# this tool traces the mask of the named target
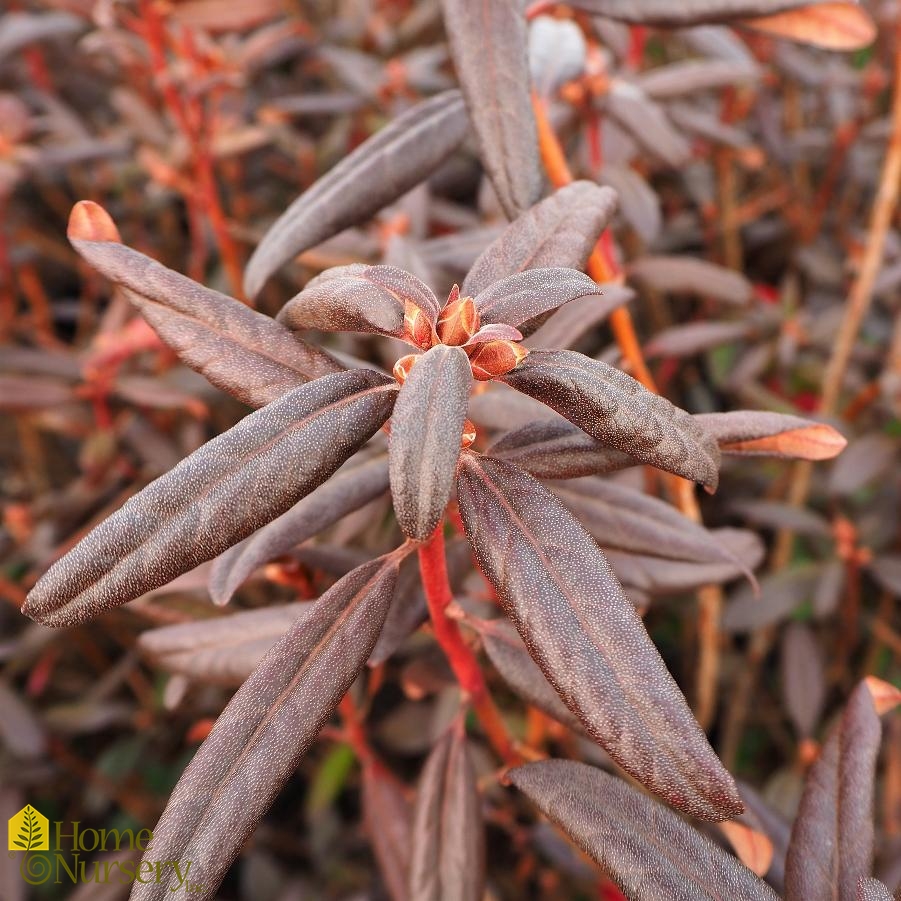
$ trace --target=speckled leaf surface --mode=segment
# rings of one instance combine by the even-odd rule
[[[868,683],[858,683],[847,704],[840,721],[833,729],[823,746],[820,756],[808,771],[804,791],[794,823],[786,861],[785,901],[856,901],[858,881],[871,873],[874,850],[874,827],[873,823],[874,783],[881,733],[879,718]]]
[[[516,0],[442,0],[445,26],[457,75],[477,140],[480,158],[504,212],[512,219],[532,206],[539,199],[542,183],[537,133],[530,98],[526,16],[522,4]]]
[[[226,604],[241,584],[260,566],[280,556],[388,490],[387,458],[380,456],[342,470],[286,512],[219,556],[214,563],[210,575],[209,590],[215,604]]]
[[[294,256],[347,228],[370,217],[430,175],[461,143],[468,129],[468,120],[459,90],[449,90],[422,102],[395,119],[363,143],[293,202],[268,231],[249,261],[245,274],[245,289],[250,296],[257,295],[271,275]]]
[[[427,760],[418,785],[413,820],[409,886],[409,901],[481,901],[484,881],[484,830],[475,773],[467,748],[462,723],[455,723],[434,747]]]
[[[355,370],[326,377],[304,385],[247,417],[225,433],[212,440],[126,502],[50,568],[30,592],[23,612],[40,622],[52,626],[73,626],[160,586],[218,554],[278,516],[327,479],[380,428],[389,415],[396,396],[395,383],[369,370]]]
[[[389,468],[392,497],[399,524],[408,537],[420,540],[427,539],[439,522],[451,494],[472,379],[470,364],[462,348],[438,345],[418,358],[400,391],[391,421],[391,433],[389,441]]]
[[[550,312],[571,301],[590,295],[601,295],[602,288],[585,274],[574,269],[556,267],[531,269],[509,276],[493,284],[475,297],[474,302],[483,323],[505,323],[515,327],[543,314]]]
[[[695,421],[693,417],[660,396],[647,391],[639,382],[615,368],[572,351],[532,351],[517,368],[503,377],[505,383],[545,403],[597,440],[644,462],[715,489],[718,482],[719,451],[716,444]]]
[[[714,22],[722,22],[749,17],[761,16],[812,5],[826,0],[696,0],[675,4],[667,0],[572,0],[573,8],[592,14],[630,23],[668,27],[684,27]]]
[[[192,860],[192,879],[204,887],[195,897],[208,901],[216,896],[217,888],[241,848],[364,665],[384,621],[397,577],[397,559],[388,555],[353,570],[318,599],[310,616],[295,624],[272,649],[223,710],[212,731],[182,775],[154,832],[153,845],[145,852],[148,860]],[[172,896],[166,879],[158,883],[134,883],[131,901],[155,901]]]
[[[546,488],[511,464],[469,453],[462,455],[457,495],[465,528],[479,563],[538,665],[570,710],[578,716],[587,731],[627,772],[681,810],[706,819],[723,819],[742,810],[734,783],[713,752],[610,567],[594,540]]]
[[[615,777],[582,763],[560,760],[544,760],[509,770],[508,779],[611,876],[630,901],[721,901],[728,898],[745,901],[779,901],[772,889],[739,861],[680,818]]]
[[[558,190],[515,219],[480,255],[465,278],[461,291],[464,296],[475,296],[490,287],[494,282],[528,269],[561,266],[583,270],[598,238],[611,219],[617,207],[616,192],[587,181],[577,181]]]
[[[292,330],[346,331],[381,334],[396,337],[403,336],[405,303],[409,301],[422,309],[434,324],[438,313],[438,302],[433,292],[417,277],[394,266],[354,264],[329,269],[310,281],[305,288],[285,305],[278,315],[278,321]]]
[[[188,366],[202,374],[213,384],[253,407],[263,406],[310,379],[342,371],[344,367],[324,352],[300,340],[287,329],[270,318],[249,308],[235,299],[203,286],[165,267],[143,254],[115,241],[92,241],[72,239],[73,246],[90,265],[121,288],[129,300],[162,338]]]

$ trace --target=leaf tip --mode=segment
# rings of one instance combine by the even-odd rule
[[[104,208],[95,202],[83,200],[76,203],[71,212],[68,224],[67,235],[71,242],[81,241],[122,243],[120,234],[112,218]]]

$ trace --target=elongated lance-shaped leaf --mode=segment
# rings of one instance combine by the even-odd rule
[[[468,753],[462,721],[458,720],[436,745],[428,757],[418,785],[413,821],[409,889],[409,901],[481,901],[484,880],[484,831],[474,769]]]
[[[579,270],[584,269],[594,246],[616,210],[617,198],[615,191],[588,181],[577,181],[558,190],[515,219],[480,255],[465,278],[460,292],[465,296],[474,296],[484,291],[497,281],[527,269],[560,266]]]
[[[351,370],[308,383],[250,415],[227,432],[204,445],[168,473],[151,483],[102,523],[49,569],[30,592],[22,612],[51,627],[74,625],[140,596],[216,555],[281,514],[324,481],[380,428],[389,415],[396,396],[395,383],[370,370]]]
[[[138,648],[156,664],[166,670],[203,681],[238,686],[248,677],[269,650],[295,622],[308,616],[313,608],[312,602],[298,602],[292,604],[268,606],[257,610],[246,610],[231,615],[166,626],[145,631],[138,640]]]
[[[881,726],[871,686],[880,684],[865,679],[855,688],[838,723],[824,744],[820,756],[808,772],[803,795],[794,823],[786,861],[786,901],[856,901],[858,881],[871,873],[874,848],[873,804],[875,775],[881,735]]]
[[[684,256],[643,256],[628,265],[627,272],[628,278],[642,286],[659,292],[695,294],[732,304],[748,304],[753,298],[753,286],[748,279],[731,269],[701,259]]]
[[[68,232],[71,243],[87,262],[122,289],[129,300],[186,365],[201,373],[213,384],[251,406],[261,407],[309,380],[345,369],[327,354],[299,339],[283,326],[230,297],[203,286],[119,242],[118,233],[107,213],[98,205],[84,200],[73,208]]]
[[[362,798],[363,816],[379,870],[392,901],[407,901],[407,890],[411,842],[412,810],[397,779],[377,761],[371,760],[364,763],[362,773]]]
[[[612,878],[630,901],[719,901],[726,898],[747,901],[779,901],[772,889],[739,861],[679,817],[618,779],[596,768],[575,761],[547,760],[513,768],[506,777],[556,824]]]
[[[428,177],[461,143],[468,129],[468,119],[459,91],[451,89],[416,105],[372,136],[317,181],[288,207],[267,233],[250,259],[245,274],[245,289],[250,296],[255,296],[274,272],[294,256],[357,223],[365,220]]]
[[[427,539],[441,519],[452,490],[472,379],[468,358],[462,348],[437,345],[418,358],[402,387],[392,416],[389,443],[389,467],[391,488],[395,511],[401,528],[408,537],[418,540]]]
[[[604,445],[571,423],[562,420],[533,422],[507,433],[487,450],[490,455],[513,463],[538,479],[567,479],[611,472],[639,465],[639,461],[622,452]]]
[[[404,336],[404,317],[407,300],[414,304],[425,313],[429,322],[434,324],[438,315],[438,301],[431,289],[413,275],[393,266],[354,264],[329,269],[310,281],[304,289],[287,303],[278,316],[278,321],[293,330],[346,331],[376,333],[396,337]]]
[[[230,701],[180,779],[157,826],[145,859],[191,861],[191,880],[203,884],[198,899],[212,899],[230,865],[364,665],[384,621],[396,581],[398,562],[396,553],[364,564],[339,581],[317,601],[310,615],[293,626],[273,648]],[[168,872],[159,883],[134,883],[131,901],[158,901],[170,897],[176,877]]]
[[[641,461],[700,483],[712,491],[718,485],[718,446],[688,414],[664,398],[648,391],[636,380],[615,368],[572,351],[531,351],[518,367],[501,378],[504,382],[548,405],[594,438]]]
[[[831,459],[840,453],[847,445],[846,439],[832,426],[791,415],[762,411],[739,410],[725,413],[699,414],[694,417],[696,423],[715,439],[722,453],[746,456],[770,456],[794,459],[820,460]]]
[[[228,549],[214,562],[210,575],[209,590],[215,604],[226,604],[240,585],[261,565],[280,556],[380,495],[388,489],[387,458],[380,456],[341,471],[287,511],[240,543]]]
[[[483,323],[505,323],[515,327],[578,298],[602,293],[601,287],[578,269],[558,268],[529,269],[502,279],[480,293],[473,300]]]
[[[464,453],[458,478],[458,498],[465,529],[479,562],[533,657],[569,709],[579,717],[588,732],[627,772],[681,810],[706,819],[722,820],[743,810],[734,783],[716,757],[607,562],[594,540],[548,490],[510,463]]]
[[[750,17],[763,16],[822,3],[829,0],[696,0],[675,4],[667,0],[574,0],[570,5],[574,8],[595,15],[631,23],[667,27],[685,27],[707,23],[724,22]]]
[[[581,722],[565,705],[532,658],[515,629],[505,617],[492,620],[467,620],[479,633],[486,655],[508,685],[521,697],[540,710],[578,733],[584,732]]]
[[[511,220],[530,208],[539,198],[542,182],[537,133],[530,97],[526,18],[522,4],[516,0],[442,0],[445,27],[451,47],[456,72],[476,135],[481,160],[504,211]]]
[[[670,504],[636,490],[604,479],[590,477],[554,484],[553,491],[602,546],[679,560],[702,563],[733,562],[744,568],[743,564],[718,542],[708,530],[687,518]]]

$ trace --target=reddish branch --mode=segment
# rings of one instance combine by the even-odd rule
[[[449,581],[446,562],[443,524],[441,522],[431,537],[418,551],[422,582],[436,639],[441,646],[462,689],[467,696],[484,730],[486,737],[498,755],[510,766],[524,762],[514,747],[501,717],[488,692],[480,666],[472,650],[464,641],[457,623],[447,617],[446,609],[452,600],[452,592]]]

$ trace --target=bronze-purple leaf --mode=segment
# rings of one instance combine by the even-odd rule
[[[716,757],[650,639],[632,604],[627,600],[603,553],[578,521],[542,485],[511,464],[466,452],[462,457],[458,485],[458,498],[465,529],[479,562],[533,657],[569,709],[577,715],[587,731],[627,772],[675,806],[700,818],[720,820],[742,811],[734,782]]]
[[[580,734],[584,731],[581,722],[565,705],[530,655],[519,635],[509,621],[503,618],[491,620],[468,620],[477,630],[488,658],[509,686],[522,698],[559,722]]]
[[[474,769],[468,752],[462,720],[458,719],[434,747],[427,760],[418,784],[413,822],[409,885],[409,901],[443,901],[450,898],[459,901],[481,901],[484,881],[484,829]]]
[[[269,650],[295,622],[309,616],[313,606],[312,602],[297,602],[292,604],[274,605],[254,610],[245,610],[231,615],[166,626],[145,631],[138,640],[138,648],[157,665],[168,671],[206,682],[220,683],[237,687],[248,677]]]
[[[437,345],[417,359],[401,389],[392,417],[389,444],[389,467],[391,488],[395,511],[401,528],[408,537],[425,541],[439,523],[451,494],[472,380],[471,370],[466,354],[461,348]]]
[[[407,891],[412,830],[412,810],[397,779],[378,762],[373,760],[364,763],[362,774],[362,796],[363,816],[379,870],[392,901],[407,901]]]
[[[881,735],[881,726],[868,681],[864,680],[857,685],[847,703],[840,721],[833,729],[822,748],[821,755],[808,771],[804,791],[794,824],[786,862],[786,901],[856,901],[858,881],[871,873],[874,849],[873,803],[875,774]]]
[[[787,711],[800,738],[811,738],[819,722],[826,696],[826,677],[824,664],[817,640],[809,627],[801,622],[793,622],[787,628],[782,639],[780,660],[781,666],[781,685]]]
[[[697,423],[716,440],[723,453],[747,456],[769,456],[815,460],[830,459],[842,451],[848,442],[831,426],[791,415],[762,411],[737,410],[725,413],[699,414],[694,417]]]
[[[345,468],[290,509],[240,543],[231,547],[216,559],[211,570],[209,586],[211,597],[216,604],[226,604],[241,584],[261,565],[280,556],[380,495],[388,489],[387,458],[381,456]]]
[[[702,259],[685,256],[644,256],[629,264],[626,271],[629,280],[649,289],[662,292],[695,294],[728,303],[747,304],[753,299],[753,285],[738,272]]]
[[[556,824],[615,881],[631,901],[701,901],[705,899],[732,899],[744,901],[779,901],[771,888],[735,858],[669,810],[651,800],[616,777],[582,763],[551,759],[513,768],[506,777]]]
[[[245,289],[250,296],[255,296],[274,272],[294,256],[357,223],[367,219],[430,175],[459,145],[467,133],[468,121],[460,92],[451,89],[413,107],[372,136],[293,202],[270,229],[253,254],[245,272]]]
[[[805,6],[815,5],[829,0],[696,0],[675,4],[667,0],[572,0],[571,7],[592,14],[630,23],[666,27],[686,27],[699,24],[730,21],[736,19],[765,16]]]
[[[518,367],[503,377],[504,382],[548,405],[594,438],[641,461],[700,483],[712,490],[717,486],[719,453],[717,446],[688,413],[677,408],[666,399],[648,391],[638,382],[620,370],[572,351],[537,351],[531,351]]]
[[[588,276],[578,270],[558,267],[537,269],[532,268],[509,276],[494,283],[475,297],[474,302],[483,323],[504,323],[515,327],[581,297],[601,294],[601,287]]]
[[[538,479],[567,479],[612,472],[638,465],[639,461],[622,452],[604,445],[576,426],[564,420],[532,422],[502,436],[488,451],[490,455],[513,463]]]
[[[210,733],[182,775],[156,828],[147,860],[189,860],[203,887],[202,898],[212,898],[230,865],[364,665],[387,614],[397,575],[397,553],[369,562],[351,572],[319,598],[309,616],[294,625],[270,651],[224,709]],[[158,901],[169,897],[175,875],[157,882],[134,883],[132,901]]]
[[[223,551],[281,514],[331,476],[348,457],[361,447],[387,420],[396,397],[395,383],[370,370],[351,370],[308,383],[248,416],[227,432],[212,440],[129,500],[49,569],[30,592],[22,612],[46,625],[68,626],[77,624],[162,585]]]
[[[69,227],[70,242],[86,261],[123,290],[128,299],[185,364],[204,375],[212,383],[253,407],[263,406],[310,379],[341,371],[345,368],[323,351],[301,341],[282,325],[230,297],[200,285],[115,240],[117,231],[105,211],[95,203],[81,202],[73,209]]]
[[[617,205],[616,192],[587,181],[577,181],[560,189],[518,217],[480,255],[465,278],[461,291],[464,296],[475,296],[490,287],[494,282],[527,269],[560,266],[580,270],[584,268],[597,240],[612,217]]]
[[[300,331],[309,329],[374,333],[401,338],[404,334],[404,319],[407,301],[412,303],[426,314],[433,325],[438,316],[438,302],[433,292],[415,276],[393,266],[352,264],[327,270],[309,282],[305,288],[285,305],[277,319],[291,330]]]
[[[668,503],[637,490],[601,478],[589,477],[556,483],[553,487],[554,493],[577,517],[603,548],[609,547],[644,554],[700,563],[731,562],[744,566],[702,526],[690,520]]]
[[[445,27],[451,47],[457,75],[478,142],[481,160],[504,211],[511,220],[530,208],[539,199],[542,183],[536,125],[530,99],[526,17],[522,5],[516,0],[442,0]]]
[[[582,336],[590,332],[607,319],[610,313],[632,300],[635,296],[633,289],[614,283],[606,283],[599,286],[600,295],[590,295],[567,303],[547,317],[539,317],[535,324],[535,330],[531,331],[531,323],[524,323],[523,328],[530,333],[525,343],[527,347],[563,349],[572,347]]]

